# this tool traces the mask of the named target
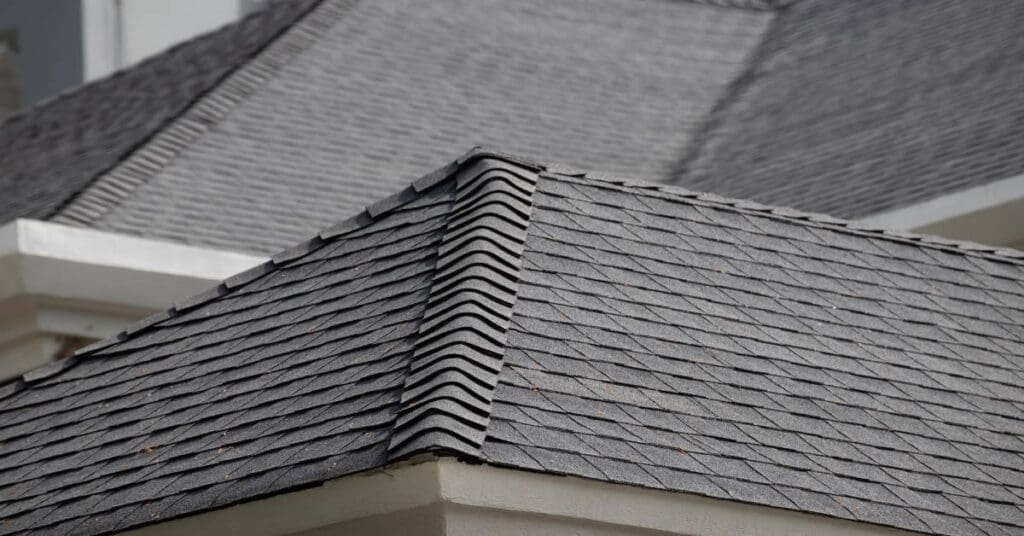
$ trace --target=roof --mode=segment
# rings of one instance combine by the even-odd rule
[[[252,253],[270,254],[402,187],[403,178],[439,165],[472,144],[494,145],[553,161],[842,217],[862,217],[1024,173],[1022,41],[1016,38],[1024,13],[1018,1],[971,6],[955,0],[858,3],[766,0],[574,0],[511,2],[442,0],[409,6],[398,0],[280,0],[239,23],[184,44],[113,77],[77,89],[0,125],[0,222],[24,216],[128,234]]]
[[[32,371],[0,394],[0,531],[91,534],[137,526],[303,487],[428,452],[501,466],[672,490],[945,535],[1019,533],[1024,527],[1024,260],[1021,252],[867,229],[839,220],[649,184],[602,178],[478,150],[265,263],[48,368]]]
[[[779,11],[752,64],[707,119],[683,163],[676,183],[695,189],[857,219],[1024,173],[1024,74],[1024,41],[1019,37],[1024,18],[1024,4],[1017,2],[966,3],[955,0],[843,2],[824,0],[800,0]]]
[[[404,186],[403,180],[458,156],[468,145],[493,144],[556,161],[599,166],[604,170],[653,179],[667,178],[700,121],[744,64],[771,18],[769,1],[683,2],[657,0],[575,0],[510,2],[441,0],[410,5],[401,1],[318,0],[310,11],[310,2],[280,2],[241,23],[181,46],[119,76],[79,89],[0,127],[0,186],[18,193],[0,203],[0,221],[27,216],[135,235],[254,253],[272,253]]]
[[[296,19],[310,4],[309,0],[276,3],[273,9],[260,11],[219,31],[182,44],[126,70],[62,94],[26,111],[7,118],[0,125],[0,188],[5,193],[0,200],[0,221],[5,222],[18,218],[46,219],[54,215],[77,194],[91,187],[94,180],[130,154],[217,84],[240,63],[252,57],[271,39]]]

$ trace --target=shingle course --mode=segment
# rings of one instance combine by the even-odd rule
[[[1020,117],[1024,109],[1018,88],[1024,79],[1019,29],[1024,13],[1019,3],[1005,2],[977,5],[950,0],[876,0],[854,4],[824,0],[802,0],[786,6],[773,21],[750,65],[728,95],[704,120],[685,156],[681,156],[677,183],[693,189],[826,213],[843,218],[862,218],[1018,175],[1024,171]],[[907,252],[903,258],[924,257],[928,254]]]
[[[378,466],[420,451],[452,453],[495,464],[698,494],[942,534],[997,534],[1022,530],[1022,432],[1020,332],[1006,328],[1024,307],[1018,288],[989,284],[1021,272],[1021,261],[973,246],[908,239],[685,192],[558,174],[522,161],[476,152],[428,187],[407,191],[245,282],[171,311],[48,375],[34,376],[0,400],[0,478],[8,499],[0,502],[6,532],[36,529],[88,532],[132,526]],[[541,169],[535,192],[521,192],[526,204],[498,220],[472,203],[517,195],[493,174],[528,176]],[[483,347],[487,365],[423,372],[450,359],[419,359],[444,328],[464,338],[453,343],[452,358],[471,359]],[[515,296],[485,303],[475,274],[516,285]],[[454,192],[454,182],[469,173],[492,177],[494,190]],[[479,221],[451,214],[462,194]],[[936,296],[933,288],[948,281],[970,291]]]

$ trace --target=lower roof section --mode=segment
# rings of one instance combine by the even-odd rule
[[[495,153],[473,152],[341,224],[63,361],[0,391],[0,533],[56,532],[101,533],[186,516],[378,468],[427,452],[517,469],[587,478],[944,535],[1002,535],[1024,528],[1024,330],[1024,263],[1019,252],[864,228],[849,222],[648,184],[606,179]]]
[[[565,534],[648,536],[679,534],[698,536],[908,536],[912,533],[880,526],[675,492],[651,490],[627,485],[461,462],[453,458],[426,457],[361,474],[350,475],[315,486],[149,526],[125,533],[132,536],[170,536],[180,534],[215,534],[238,533],[257,536],[346,534],[352,536],[384,534],[414,534],[426,536]]]

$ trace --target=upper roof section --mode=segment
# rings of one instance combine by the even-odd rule
[[[1023,173],[1022,42],[1018,37],[1024,6],[1012,1],[970,5],[963,2],[913,0],[857,2],[758,0],[436,1],[282,0],[241,22],[184,45],[108,79],[77,89],[0,126],[0,221],[31,217],[143,236],[256,253],[271,253],[401,187],[396,179],[436,165],[468,145],[493,144],[545,158],[651,180],[675,180],[687,187],[845,217],[860,217]]]
[[[851,218],[863,217],[1024,173],[1024,58],[1024,3],[1011,1],[975,3],[952,0],[872,0],[861,2],[801,0],[780,11],[751,65],[726,98],[709,117],[677,181],[690,188]]]
[[[400,179],[440,164],[476,144],[494,144],[557,161],[582,163],[650,179],[667,178],[700,121],[742,69],[771,17],[771,1],[683,2],[652,0],[465,1],[321,0],[303,16],[310,2],[280,2],[261,14],[43,106],[0,129],[0,186],[17,194],[0,201],[0,221],[27,216],[120,232],[250,252],[270,253],[402,187]]]
[[[58,96],[0,122],[0,223],[22,218],[46,219],[56,214],[70,199],[89,188],[95,178],[107,172],[180,114],[239,65],[251,58],[269,41],[296,20],[311,4],[310,0],[276,3],[272,9],[260,11],[217,32],[192,40],[130,68]]]
[[[192,299],[0,391],[0,532],[87,533],[124,529],[277,493],[430,452],[492,464],[692,493],[944,535],[1016,533],[1024,529],[1024,329],[1024,262],[1018,253],[863,229],[837,220],[647,184],[599,179],[510,157],[475,151],[347,221]]]

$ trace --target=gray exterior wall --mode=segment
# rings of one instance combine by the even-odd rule
[[[27,105],[54,95],[66,88],[80,84],[83,79],[83,65],[81,11],[81,0],[3,0],[0,4],[0,32],[13,30],[17,33],[18,51],[15,68],[20,88],[20,104]]]

